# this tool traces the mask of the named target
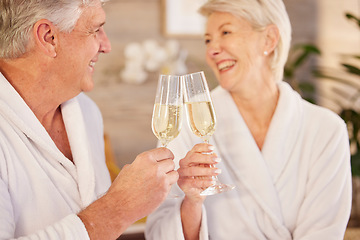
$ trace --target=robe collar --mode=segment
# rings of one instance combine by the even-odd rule
[[[262,151],[258,147],[250,131],[245,123],[230,94],[225,90],[220,87],[214,93],[215,100],[214,105],[217,117],[217,128],[213,136],[213,140],[218,148],[219,154],[232,177],[236,182],[233,184],[242,186],[250,193],[255,204],[262,208],[273,226],[271,229],[276,229],[278,237],[282,239],[291,239],[291,236],[284,224],[280,202],[275,185],[277,180],[281,175],[286,166],[288,160],[297,138],[301,125],[301,118],[302,114],[301,99],[298,94],[293,91],[287,83],[282,82],[278,84],[280,93],[278,103],[266,136]]]
[[[77,96],[61,105],[63,118],[73,156],[74,163],[64,156],[53,141],[50,136],[23,99],[0,72],[0,87],[1,91],[0,98],[0,113],[9,123],[12,127],[24,135],[37,146],[46,158],[56,169],[64,174],[69,174],[74,180],[74,182],[78,184],[77,188],[80,193],[80,197],[82,201],[82,207],[86,207],[94,200],[95,192],[95,179],[94,170],[91,163],[89,142],[84,123],[85,122]]]

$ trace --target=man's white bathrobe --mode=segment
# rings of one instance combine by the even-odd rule
[[[220,182],[233,184],[237,187],[231,191],[207,197],[204,203],[200,238],[216,240],[263,240],[267,239],[276,240],[302,239],[313,240],[342,240],[349,217],[351,206],[351,178],[349,148],[349,143],[346,125],[338,115],[326,109],[311,104],[301,99],[299,95],[289,87],[286,82],[279,83],[280,97],[262,149],[260,151],[240,114],[229,93],[220,87],[211,92],[217,116],[217,128],[211,142],[215,147],[217,153],[223,161],[216,166],[223,171],[219,176]],[[180,216],[181,199],[168,199],[158,210],[148,217],[146,232],[147,239],[162,240],[173,240],[184,239]],[[185,125],[181,135],[168,145],[177,159],[182,158],[196,143],[201,142]]]
[[[74,163],[65,157],[58,149],[46,131],[23,100],[8,82],[0,73],[0,239],[11,239],[15,238],[28,239],[90,239],[83,224],[76,214],[95,200],[109,188],[111,180],[105,163],[103,135],[103,127],[101,115],[95,104],[84,93],[61,105],[61,109],[73,155]]]

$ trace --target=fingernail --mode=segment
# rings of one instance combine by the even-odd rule
[[[213,160],[218,163],[221,162],[221,158],[218,158],[218,157]]]
[[[217,169],[216,168],[215,173],[220,174],[222,172],[221,169]]]
[[[209,150],[213,151],[215,148],[214,146],[210,145],[208,147]]]

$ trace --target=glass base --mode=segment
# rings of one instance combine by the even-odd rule
[[[229,191],[235,188],[235,186],[234,185],[218,183],[214,185],[209,187],[200,193],[201,196],[206,196],[213,195],[224,192]]]

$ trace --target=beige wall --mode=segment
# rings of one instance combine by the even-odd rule
[[[151,116],[158,73],[152,73],[145,83],[141,85],[126,84],[122,82],[119,74],[124,65],[123,49],[125,45],[132,41],[141,42],[150,38],[162,42],[168,39],[161,34],[161,0],[112,0],[105,5],[105,10],[107,14],[107,21],[105,29],[112,44],[112,52],[102,56],[96,66],[96,72],[94,76],[96,83],[95,89],[87,94],[94,99],[103,113],[105,130],[110,136],[117,160],[119,166],[132,162],[138,153],[155,147],[156,139],[151,130]],[[320,44],[327,59],[326,64],[330,62],[336,65],[336,56],[337,52],[352,51],[359,53],[360,41],[357,29],[347,23],[342,14],[347,9],[359,15],[359,0],[285,0],[293,28],[293,43],[308,42]],[[204,62],[204,46],[201,38],[179,38],[181,46],[188,51],[189,55],[187,63],[190,71],[204,70],[210,81],[214,81],[214,77]]]

